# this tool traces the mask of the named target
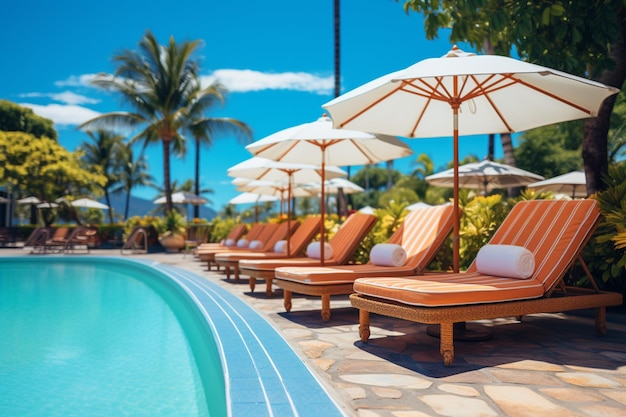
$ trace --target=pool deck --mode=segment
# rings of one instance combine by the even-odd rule
[[[444,367],[439,352],[439,340],[426,334],[426,326],[381,316],[372,316],[370,341],[366,345],[358,341],[358,312],[350,306],[347,295],[334,297],[331,302],[332,316],[328,323],[321,320],[319,298],[294,295],[292,312],[284,313],[280,289],[273,298],[267,298],[261,285],[251,294],[245,275],[238,281],[227,281],[221,272],[206,271],[206,265],[196,260],[192,255],[157,253],[131,256],[189,270],[215,283],[242,299],[262,315],[278,330],[325,386],[348,417],[402,417],[449,416],[460,417],[501,416],[520,417],[546,415],[563,416],[626,416],[626,315],[608,312],[608,334],[604,337],[597,337],[593,314],[541,314],[525,316],[521,323],[513,319],[486,320],[480,323],[493,331],[491,340],[476,342],[455,342],[455,361],[452,367]],[[0,249],[0,256],[34,256],[20,249]],[[92,250],[90,255],[118,256],[120,251],[108,250]]]

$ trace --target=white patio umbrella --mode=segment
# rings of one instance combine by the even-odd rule
[[[297,163],[307,163],[322,166],[322,177],[320,183],[325,181],[324,173],[326,165],[342,166],[363,165],[390,160],[410,155],[412,151],[407,144],[392,136],[372,134],[354,130],[340,129],[333,128],[331,119],[324,115],[316,121],[299,125],[282,130],[245,147],[254,155],[282,162]],[[320,209],[322,220],[325,216],[324,209],[325,192],[322,187]],[[321,241],[325,240],[324,222],[321,222],[320,231]],[[325,246],[321,245],[320,259],[323,266]]]
[[[106,205],[99,202],[98,201],[87,198],[80,198],[82,199],[78,199],[71,202],[70,203],[73,207],[88,208],[109,209],[109,206]]]
[[[568,173],[564,174],[528,185],[529,188],[532,188],[538,191],[548,191],[559,194],[558,193],[570,195],[572,199],[577,198],[587,198],[586,179],[584,171],[573,171]]]
[[[615,88],[559,71],[503,56],[466,53],[455,46],[443,57],[423,60],[405,69],[383,76],[338,97],[322,106],[330,112],[335,127],[403,136],[409,138],[453,137],[453,157],[455,174],[454,199],[455,213],[454,236],[454,270],[458,271],[459,261],[458,156],[458,139],[460,135],[470,135],[517,132],[555,123],[595,116],[605,98],[618,92]]]
[[[348,180],[344,178],[333,178],[335,179],[326,180],[324,183],[325,194],[338,194],[340,187],[345,194],[352,194],[366,191],[363,188],[353,182]],[[305,186],[307,188],[312,191],[316,193],[321,193],[321,183],[312,183]]]
[[[259,180],[278,181],[283,181],[289,179],[296,183],[306,183],[321,180],[321,166],[317,165],[300,163],[287,163],[260,157],[252,157],[231,167],[227,171],[228,175],[232,177],[247,178]],[[347,172],[335,166],[326,165],[324,177],[328,179],[348,176]]]
[[[172,203],[177,204],[187,204],[200,205],[208,203],[208,200],[195,194],[191,192],[185,191],[180,191],[172,194]],[[165,204],[166,200],[165,195],[153,201],[154,204]]]
[[[305,183],[313,181],[320,181],[322,177],[322,167],[318,165],[297,163],[287,163],[260,157],[252,157],[228,169],[228,176],[249,178],[258,180],[279,181],[288,181],[287,196],[287,217],[291,220],[291,209],[292,189],[295,183]],[[335,166],[326,166],[324,169],[324,178],[334,178],[347,176],[347,172]],[[288,229],[288,236],[292,232]]]
[[[264,195],[275,196],[284,199],[289,190],[289,183],[285,181],[251,180],[250,181],[237,187],[238,191]],[[296,197],[311,197],[315,195],[315,193],[307,188],[302,184],[292,185],[291,196]]]
[[[16,202],[19,204],[37,204],[42,202],[40,199],[34,196],[30,196],[25,198],[19,199]]]
[[[247,192],[244,192],[229,200],[229,204],[237,205],[244,204],[254,204],[262,202],[268,202],[275,201],[279,200],[279,197],[274,195],[265,195]]]
[[[248,204],[254,204],[255,222],[258,222],[258,218],[259,208],[258,204],[264,202],[273,202],[279,200],[279,196],[270,195],[266,195],[247,192],[244,192],[229,200],[229,204],[237,205]]]
[[[52,202],[44,202],[37,204],[36,207],[42,209],[55,208],[59,206],[59,204]]]
[[[0,204],[8,204],[11,200],[7,198],[0,196]]]
[[[515,167],[486,160],[465,164],[458,167],[458,187],[463,188],[482,189],[485,194],[492,190],[513,187],[519,187],[528,185],[544,179],[544,177]],[[425,177],[425,179],[429,184],[441,187],[454,187],[454,169],[450,169]]]
[[[339,191],[341,188],[344,194],[353,194],[366,191],[362,187],[344,178],[336,178],[324,181],[324,191],[327,200],[329,195],[335,194],[339,194]],[[309,184],[306,184],[305,187],[312,192],[316,194],[321,194],[322,188],[320,183],[313,183]],[[324,205],[328,205],[328,201],[324,201]]]

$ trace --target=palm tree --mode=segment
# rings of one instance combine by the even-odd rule
[[[201,95],[209,93],[204,89],[199,88],[199,63],[192,57],[199,45],[199,41],[186,41],[178,45],[172,35],[168,45],[160,46],[152,32],[148,31],[139,43],[139,51],[126,50],[113,57],[113,62],[118,66],[113,74],[100,73],[91,82],[97,86],[121,94],[123,101],[133,107],[134,112],[114,112],[101,115],[86,122],[78,127],[122,127],[141,130],[131,139],[131,144],[142,140],[144,147],[160,142],[163,149],[163,170],[167,213],[172,210],[170,179],[170,156],[172,151],[180,154],[184,153],[184,139],[179,132],[189,124],[190,104],[201,100]]]
[[[99,130],[95,131],[86,131],[87,135],[92,139],[94,143],[84,143],[79,147],[84,153],[83,160],[94,166],[100,167],[102,174],[106,176],[106,182],[102,185],[107,205],[111,208],[110,194],[110,190],[119,180],[118,171],[120,164],[120,148],[123,143],[123,136],[104,130]],[[113,224],[113,210],[109,208],[109,222]]]
[[[148,165],[143,154],[135,161],[131,146],[124,144],[121,148],[120,157],[121,167],[119,185],[111,191],[116,195],[124,191],[126,196],[124,214],[124,221],[128,218],[129,207],[131,192],[134,187],[141,186],[153,186],[153,178],[148,172]]]
[[[194,188],[193,192],[199,196],[201,195],[199,175],[200,171],[200,150],[202,145],[208,146],[212,145],[213,138],[220,134],[233,134],[242,143],[249,142],[251,138],[251,130],[248,125],[234,118],[222,117],[217,118],[204,116],[205,111],[213,107],[217,104],[224,104],[226,90],[224,86],[217,82],[215,82],[204,89],[205,94],[198,94],[189,107],[189,113],[187,116],[189,123],[187,129],[194,138],[195,149]],[[195,205],[194,208],[193,218],[199,218],[199,206]],[[196,88],[200,88],[199,84]]]

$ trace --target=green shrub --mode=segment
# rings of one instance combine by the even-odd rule
[[[595,281],[601,289],[626,293],[626,165],[610,166],[608,175],[603,177],[608,189],[591,196],[598,201],[603,219],[590,242],[583,251],[583,256]],[[590,286],[589,280],[580,268],[576,268],[574,276],[575,283],[579,285]]]
[[[212,219],[210,223],[210,229],[209,242],[215,243],[220,242],[225,239],[233,227],[241,223],[241,217],[229,217],[223,218],[218,216]]]
[[[462,206],[463,214],[460,221],[460,265],[461,269],[466,269],[472,263],[481,247],[487,244],[508,213],[509,211],[509,205],[503,199],[501,195],[497,194],[485,197],[481,196],[475,197]],[[463,199],[459,202],[463,205]]]

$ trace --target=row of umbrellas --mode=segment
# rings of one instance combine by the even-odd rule
[[[546,67],[539,66],[503,56],[467,53],[455,47],[442,57],[423,60],[407,68],[380,77],[332,100],[322,106],[330,113],[311,123],[307,123],[282,130],[247,146],[252,155],[286,163],[307,163],[320,167],[320,183],[324,184],[327,166],[365,165],[411,155],[411,149],[393,135],[409,138],[453,137],[453,176],[455,220],[453,237],[454,271],[459,271],[459,209],[458,204],[461,173],[458,162],[459,137],[467,135],[511,133],[560,122],[596,116],[604,99],[619,92],[615,88]],[[287,189],[289,193],[294,180],[289,175]],[[323,202],[325,190],[321,186],[321,197]],[[324,241],[323,226],[319,231]],[[481,188],[489,187],[483,180]],[[324,215],[322,203],[320,212]]]
[[[58,207],[60,203],[64,202],[68,202],[71,206],[81,208],[86,208],[109,209],[109,206],[88,198],[81,198],[73,201],[69,201],[62,197],[55,200],[55,202],[45,202],[34,196],[31,196],[16,200],[17,204],[35,204],[39,208],[51,208]],[[1,198],[6,201],[0,201],[8,203],[10,200],[0,197]]]

